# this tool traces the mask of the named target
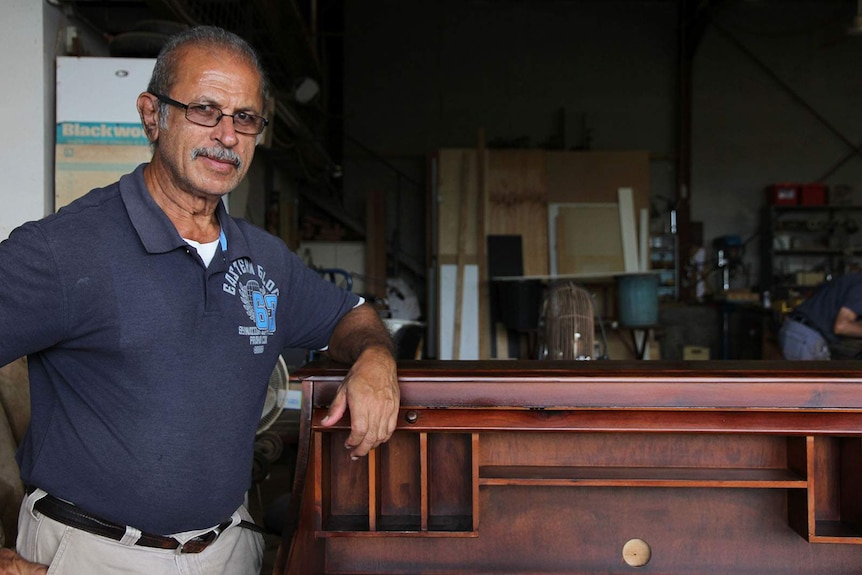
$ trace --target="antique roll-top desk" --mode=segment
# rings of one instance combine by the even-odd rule
[[[274,572],[279,575],[356,574],[595,574],[834,575],[862,573],[862,376],[855,362],[693,362],[414,361],[401,363],[402,405],[397,429],[390,441],[359,461],[351,461],[343,445],[350,422],[326,429],[319,424],[346,370],[336,366],[310,366],[292,375],[304,386],[300,446],[290,514]]]

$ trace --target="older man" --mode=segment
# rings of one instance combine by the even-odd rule
[[[17,552],[29,562],[52,566],[52,572],[81,574],[259,573],[264,543],[243,505],[250,480],[254,437],[270,373],[284,347],[325,348],[332,359],[353,364],[324,424],[335,424],[349,408],[352,423],[345,456],[361,457],[390,437],[395,425],[400,398],[390,337],[374,311],[359,298],[321,279],[272,235],[228,215],[221,200],[245,175],[266,122],[263,112],[268,86],[256,53],[241,38],[217,28],[199,26],[172,38],[159,54],[148,89],[138,97],[137,108],[154,151],[152,160],[106,188],[95,190],[50,217],[20,226],[0,248],[0,365],[26,354],[29,358],[33,416],[17,457],[28,492],[21,507]],[[0,556],[14,563],[15,572],[41,572],[45,568]]]

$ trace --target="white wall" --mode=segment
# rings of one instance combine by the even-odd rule
[[[59,12],[42,2],[10,2],[4,9],[0,37],[0,68],[5,76],[4,119],[5,138],[0,155],[0,174],[4,175],[0,189],[0,240],[5,239],[13,229],[25,221],[37,219],[51,212],[53,208],[53,93],[53,37],[59,20]]]

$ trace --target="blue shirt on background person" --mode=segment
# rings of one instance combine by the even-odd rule
[[[843,349],[850,349],[857,347],[851,343],[857,338],[862,338],[862,325],[859,319],[862,315],[862,273],[849,273],[832,279],[819,285],[814,293],[788,314],[778,332],[778,341],[785,359],[794,360],[829,360]],[[852,357],[856,352],[845,352],[839,355]],[[858,341],[862,346],[862,339]]]

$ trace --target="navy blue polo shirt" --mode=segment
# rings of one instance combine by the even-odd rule
[[[835,277],[830,281],[822,283],[817,289],[814,294],[799,305],[795,310],[815,325],[817,329],[829,343],[834,343],[840,340],[839,336],[834,333],[834,324],[839,312],[842,307],[846,307],[862,318],[862,273],[850,273],[845,275]]]
[[[95,190],[43,220],[22,225],[0,244],[0,366],[28,354],[31,382],[32,421],[18,453],[23,480],[106,519],[154,533],[166,534],[214,526],[229,517],[241,504],[251,481],[254,434],[262,412],[268,378],[284,347],[316,349],[326,346],[336,323],[360,300],[312,271],[276,237],[217,207],[223,238],[208,269],[153,200],[144,185],[142,165],[113,185]]]

